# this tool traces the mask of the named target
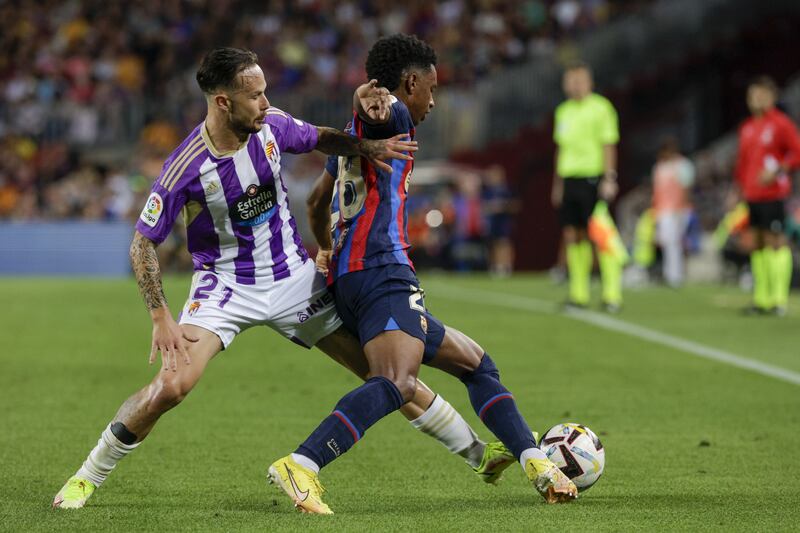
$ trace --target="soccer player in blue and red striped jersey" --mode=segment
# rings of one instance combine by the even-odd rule
[[[340,177],[339,199],[339,210],[341,217],[337,224],[339,244],[332,260],[332,275],[334,280],[349,273],[386,265],[403,265],[414,268],[407,252],[410,247],[406,230],[407,222],[406,202],[413,161],[398,161],[392,165],[392,173],[380,172],[373,165],[366,163],[362,166],[360,158],[343,158],[336,173]],[[376,124],[363,120],[356,112],[350,132],[360,138],[373,138],[385,131],[395,131],[408,134],[412,140],[415,134],[415,124],[407,106],[394,96],[390,96],[389,117],[385,124]]]
[[[565,502],[577,497],[576,487],[540,450],[512,395],[499,381],[499,371],[487,353],[467,335],[446,327],[425,309],[421,288],[408,254],[406,201],[413,161],[393,161],[391,172],[381,170],[362,157],[339,157],[337,169],[331,163],[316,186],[311,214],[329,211],[332,173],[336,174],[338,214],[336,238],[333,248],[319,216],[312,216],[312,226],[323,250],[317,259],[317,267],[325,270],[330,256],[329,280],[333,287],[337,310],[346,328],[359,337],[373,377],[340,399],[333,411],[294,452],[270,465],[269,474],[299,507],[308,493],[297,484],[297,477],[316,480],[319,470],[353,446],[373,424],[411,399],[422,362],[459,378],[465,385],[477,415],[519,461],[531,481],[548,503]],[[367,56],[366,71],[372,81],[359,87],[354,94],[354,116],[350,131],[355,137],[372,139],[407,134],[413,140],[416,127],[434,107],[433,95],[437,86],[436,55],[430,46],[413,36],[398,34],[377,40]],[[323,503],[321,512],[331,512]]]

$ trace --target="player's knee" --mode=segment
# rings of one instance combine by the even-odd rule
[[[485,377],[490,377],[499,380],[499,371],[491,358],[488,354],[484,353],[478,366],[473,370],[466,372],[461,378],[462,382],[467,383],[473,382]]]
[[[396,376],[392,381],[392,382],[399,391],[403,401],[403,403],[407,403],[413,398],[416,393],[417,385],[417,377],[406,373],[405,375]]]
[[[148,410],[152,412],[163,413],[175,407],[184,399],[191,389],[179,376],[172,375],[171,373],[162,371],[158,378],[154,382],[151,387],[151,392],[148,404]]]

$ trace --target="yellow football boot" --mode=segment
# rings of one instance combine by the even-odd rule
[[[68,480],[55,497],[52,504],[52,508],[71,509],[77,509],[83,507],[96,488],[94,484],[88,480],[74,476]]]
[[[517,461],[513,455],[501,441],[493,441],[485,445],[483,456],[480,465],[472,470],[486,483],[495,485],[500,481],[503,471]],[[537,432],[532,432],[535,442],[538,442],[539,436]]]
[[[320,483],[317,474],[297,463],[289,455],[274,462],[268,469],[268,476],[270,483],[276,484],[289,496],[300,511],[315,514],[333,514],[329,506],[322,501],[321,496],[325,490]]]
[[[565,503],[574,500],[578,498],[578,491],[575,485],[553,462],[548,459],[528,459],[525,464],[525,471],[528,478],[532,483],[538,492],[545,498],[546,502],[550,504],[557,503]]]
[[[500,441],[486,443],[481,463],[477,468],[472,469],[486,484],[497,484],[502,476],[503,471],[517,461],[511,453]]]

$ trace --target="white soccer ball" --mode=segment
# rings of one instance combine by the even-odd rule
[[[543,436],[540,442],[540,448],[575,484],[579,491],[586,491],[598,480],[604,471],[605,459],[605,451],[601,442],[594,432],[584,425],[573,423],[563,423],[553,427]]]

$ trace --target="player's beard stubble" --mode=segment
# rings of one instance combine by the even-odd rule
[[[239,108],[231,99],[229,102],[228,125],[232,132],[242,141],[246,139],[248,135],[259,133],[261,126],[256,126],[254,123],[255,118],[249,118],[241,116],[237,113]]]

